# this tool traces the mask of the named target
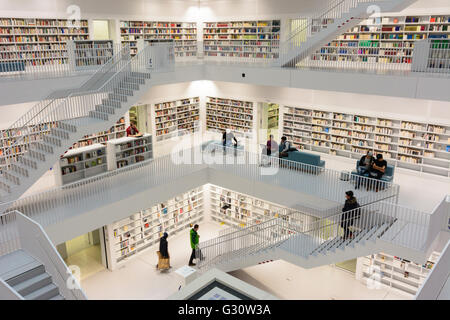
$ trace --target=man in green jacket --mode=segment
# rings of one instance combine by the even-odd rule
[[[192,250],[191,256],[189,262],[189,266],[193,266],[197,265],[193,263],[193,259],[195,259],[195,251],[198,246],[199,241],[199,237],[200,237],[197,232],[199,228],[199,224],[195,224],[193,228],[193,229],[190,230],[190,242]]]

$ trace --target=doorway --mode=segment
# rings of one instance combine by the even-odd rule
[[[110,35],[109,31],[110,29],[108,20],[93,20],[93,40],[110,40]]]
[[[151,133],[151,128],[149,128],[148,123],[148,105],[138,105],[130,108],[129,112],[130,122],[132,121],[137,124],[136,125],[137,129],[142,133]]]
[[[260,127],[258,140],[260,144],[265,144],[268,139],[270,135],[273,135],[275,141],[279,141],[280,138],[279,133],[279,105],[274,103],[261,103],[260,123]]]
[[[103,258],[104,252],[102,249],[102,243],[101,238],[102,230],[98,229],[65,242],[57,246],[57,249],[63,259],[68,266],[76,266],[80,268],[81,275],[80,276],[81,280],[82,280],[92,275],[105,269]]]

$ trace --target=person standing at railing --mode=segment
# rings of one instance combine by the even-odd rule
[[[354,195],[353,191],[348,191],[344,194],[346,194],[346,200],[344,206],[342,210],[343,214],[341,216],[341,221],[340,225],[344,230],[344,239],[353,238],[353,234],[349,228],[354,225],[354,220],[358,218],[360,214],[359,210],[357,210],[360,206],[357,201],[356,197]]]
[[[193,261],[196,257],[195,252],[196,254],[196,249],[198,249],[198,247],[200,235],[198,235],[199,224],[195,224],[193,228],[190,231],[190,243],[192,250],[191,256],[189,262],[189,266],[193,266],[197,265],[193,263]]]
[[[278,152],[278,147],[279,149],[278,143],[274,140],[274,136],[270,134],[269,139],[266,144],[267,156],[270,156],[273,152],[274,154]]]
[[[235,147],[237,147],[238,143],[237,139],[231,131],[230,129],[226,129],[223,133],[222,138],[222,143],[224,147],[228,147],[232,145]],[[234,145],[233,143],[234,140]]]

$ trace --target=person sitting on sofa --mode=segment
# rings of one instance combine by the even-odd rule
[[[267,155],[269,156],[273,153],[277,153],[279,148],[278,143],[274,140],[274,136],[272,135],[270,135],[269,139],[266,144]]]
[[[383,155],[381,154],[377,154],[376,159],[372,164],[369,174],[370,177],[376,179],[381,180],[381,179],[385,172],[387,165],[387,161],[383,159]],[[380,182],[379,184],[378,182],[376,185],[376,191],[378,191]]]
[[[289,142],[285,136],[284,135],[281,139],[281,142],[279,148],[280,154],[279,152],[279,157],[281,158],[288,157],[288,152],[291,151],[292,151],[292,147],[290,142]]]
[[[360,175],[363,175],[369,172],[375,159],[374,159],[372,151],[368,150],[366,155],[362,156],[358,164],[357,170]]]

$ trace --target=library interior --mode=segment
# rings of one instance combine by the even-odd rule
[[[1,0],[0,21],[0,300],[431,300],[450,300],[450,2],[446,0],[153,0],[39,0]]]

